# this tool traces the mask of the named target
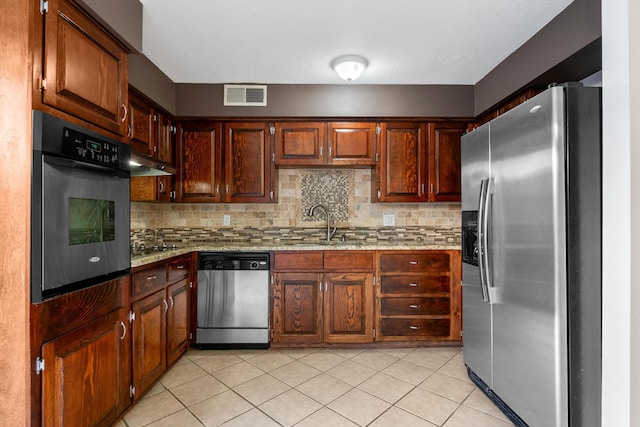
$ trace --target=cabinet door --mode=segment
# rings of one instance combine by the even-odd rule
[[[329,343],[361,343],[373,341],[373,274],[367,273],[336,273],[332,274],[325,274],[324,317],[323,322],[324,340]]]
[[[64,0],[49,0],[49,10],[45,15],[44,58],[43,78],[46,82],[42,91],[42,99],[43,103],[78,117],[117,134],[126,135],[127,97],[127,51],[69,2]]]
[[[167,364],[170,365],[178,359],[187,349],[189,345],[189,321],[190,317],[189,302],[189,279],[184,279],[166,288],[169,301],[169,309],[167,315]]]
[[[271,142],[269,126],[267,123],[226,123],[225,128],[225,202],[274,202],[271,179],[274,174],[271,156]]]
[[[461,201],[461,137],[467,128],[467,124],[459,122],[446,122],[440,123],[436,122],[428,124],[429,136],[428,140],[429,160],[429,179],[430,183],[429,188],[429,201]]]
[[[426,168],[427,164],[426,153],[426,132],[424,123],[405,122],[407,123],[381,123],[380,156],[377,171],[377,178],[378,190],[373,199],[382,202],[421,202],[426,201],[425,183],[427,177]]]
[[[275,123],[275,166],[315,166],[325,164],[326,152],[324,147],[326,139],[326,124],[321,122],[295,122],[291,123]]]
[[[176,201],[183,202],[221,202],[221,180],[222,176],[221,169],[222,165],[221,148],[221,124],[216,122],[194,122],[187,121],[178,123],[178,152],[176,186]]]
[[[129,115],[128,134],[129,140],[132,150],[147,155],[154,155],[155,139],[155,127],[154,112],[151,106],[142,99],[129,92],[129,108],[128,117]]]
[[[43,345],[42,352],[46,368],[43,373],[42,411],[43,417],[42,426],[110,426],[130,403],[129,390],[130,378],[130,338],[126,329],[124,309],[112,312],[71,332]]]
[[[175,164],[174,156],[175,138],[175,127],[171,118],[168,114],[156,112],[156,117],[157,131],[155,157],[156,157],[160,160],[173,165]]]
[[[166,315],[168,308],[168,304],[165,298],[165,289],[161,290],[132,304],[132,309],[135,315],[135,319],[133,323],[133,384],[136,389],[136,399],[146,391],[164,371],[166,366]]]
[[[274,273],[275,281],[273,291],[273,333],[272,342],[276,343],[299,344],[322,343],[322,273]]]
[[[328,124],[328,144],[327,163],[331,165],[339,165],[368,166],[375,165],[375,160],[376,134],[377,124],[368,122],[334,122]]]

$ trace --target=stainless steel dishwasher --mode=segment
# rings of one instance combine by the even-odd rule
[[[269,254],[265,252],[200,252],[198,261],[197,314],[196,345],[203,347],[238,348],[269,348]]]

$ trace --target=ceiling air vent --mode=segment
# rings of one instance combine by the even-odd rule
[[[267,85],[224,85],[224,106],[267,106]]]

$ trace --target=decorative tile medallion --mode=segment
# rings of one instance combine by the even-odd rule
[[[350,186],[352,185],[354,177],[353,171],[349,170],[342,171],[338,170],[306,170],[300,172],[301,178],[301,199],[302,221],[321,221],[325,220],[325,213],[317,210],[312,217],[308,215],[310,208],[315,205],[320,204],[328,208],[333,219],[337,221],[349,221],[349,194],[351,194]]]

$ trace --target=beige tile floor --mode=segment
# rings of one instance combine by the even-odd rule
[[[399,427],[428,426],[461,427],[510,426],[508,419],[467,378],[461,349],[449,347],[427,348],[369,349],[281,349],[259,350],[204,350],[190,349],[132,409],[114,426],[119,427],[163,426],[180,427],[224,426],[228,427],[313,426],[346,426]]]

